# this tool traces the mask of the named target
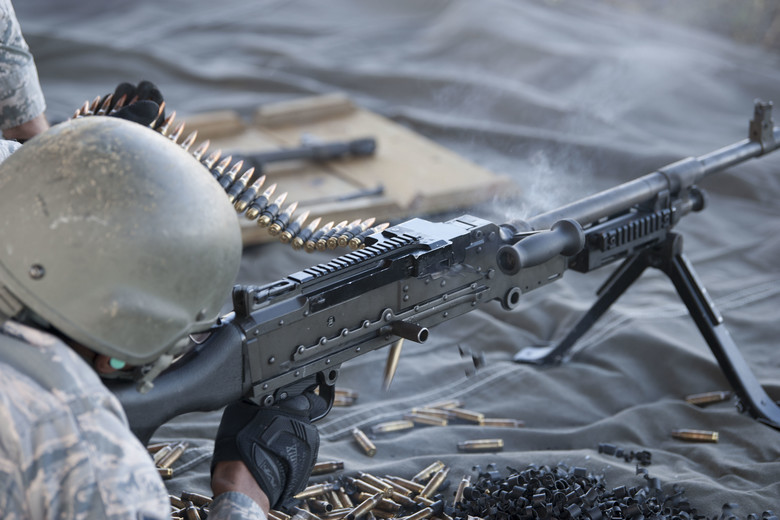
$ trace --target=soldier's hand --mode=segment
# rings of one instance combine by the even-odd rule
[[[284,405],[265,408],[243,401],[231,404],[224,411],[216,439],[212,464],[212,478],[217,464],[223,461],[242,461],[266,495],[272,508],[277,508],[305,488],[316,460],[319,446],[319,436],[316,428],[309,420],[311,410],[320,398],[311,392],[284,401]]]
[[[107,106],[106,113],[112,116],[122,118],[148,126],[161,123],[165,119],[164,100],[162,95],[158,88],[151,82],[144,80],[135,85],[125,82],[119,84],[111,95],[111,99]],[[105,96],[101,101],[101,108],[109,96]]]

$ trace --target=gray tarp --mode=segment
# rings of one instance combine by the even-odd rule
[[[170,107],[182,115],[223,108],[247,111],[263,103],[342,90],[366,107],[383,113],[490,169],[514,177],[526,195],[518,204],[473,208],[469,211],[498,221],[530,215],[633,178],[688,155],[700,155],[745,137],[754,98],[780,100],[780,57],[708,33],[585,2],[480,1],[189,1],[61,2],[25,0],[16,3],[23,29],[36,57],[52,120],[68,117],[83,101],[108,92],[120,81],[150,79],[159,85]],[[436,458],[451,464],[455,481],[475,464],[497,463],[498,467],[564,463],[606,472],[608,486],[640,483],[633,465],[595,451],[600,441],[653,452],[650,474],[685,486],[692,504],[705,514],[719,514],[723,502],[738,502],[740,515],[780,507],[780,433],[739,414],[731,403],[700,409],[684,403],[686,394],[727,388],[726,380],[668,281],[658,272],[647,273],[579,343],[585,349],[564,366],[541,370],[508,361],[519,347],[559,339],[587,307],[606,272],[587,277],[571,272],[560,282],[525,296],[518,310],[507,314],[496,305],[434,329],[426,345],[407,344],[392,390],[380,391],[384,350],[345,365],[340,385],[360,391],[358,406],[335,410],[320,424],[323,440],[320,459],[345,459],[348,469],[410,476]],[[688,253],[741,349],[772,397],[780,399],[780,359],[777,342],[780,295],[780,204],[780,154],[741,166],[704,182],[711,196],[710,209],[681,223]],[[469,425],[419,429],[378,439],[375,458],[364,456],[349,436],[350,428],[397,417],[408,408],[446,397],[461,397],[469,408],[493,416],[525,419],[524,430],[485,430]],[[208,492],[207,461],[219,414],[187,416],[160,431],[159,438],[189,438],[196,447],[188,451],[170,488]],[[240,276],[241,282],[266,282],[321,260],[274,245],[248,249]],[[461,455],[454,448],[460,439],[502,436],[507,446],[501,454]],[[669,437],[675,427],[720,431],[718,444],[687,444]],[[488,364],[473,377],[463,375],[468,362],[458,356],[457,346],[485,352]]]

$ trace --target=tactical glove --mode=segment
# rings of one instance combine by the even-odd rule
[[[318,454],[319,436],[316,427],[311,424],[310,414],[320,398],[311,392],[287,400],[280,406],[264,408],[247,401],[236,402],[226,407],[217,434],[212,462],[212,473],[217,462],[239,460],[244,462],[267,497],[272,508],[278,508],[295,495],[305,488]]]

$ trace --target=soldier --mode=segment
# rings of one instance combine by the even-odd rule
[[[215,321],[232,287],[241,258],[241,235],[236,213],[217,182],[197,160],[175,143],[143,125],[112,117],[91,116],[56,125],[27,142],[0,165],[0,510],[5,518],[170,518],[168,494],[144,446],[130,432],[122,407],[98,376],[134,378],[140,387],[151,385],[155,377],[190,346],[189,335],[209,328]],[[215,497],[208,518],[264,518],[269,506],[278,505],[304,487],[317,453],[318,435],[308,419],[306,397],[298,408],[264,409],[243,402],[227,408],[216,441],[211,483]],[[290,434],[264,439],[270,424]]]
[[[44,112],[46,107],[44,98],[39,82],[36,66],[27,44],[23,37],[10,0],[0,0],[0,73],[0,127],[3,137],[7,140],[16,140],[22,142],[49,128]],[[0,162],[18,147],[19,143],[12,141],[0,142]]]

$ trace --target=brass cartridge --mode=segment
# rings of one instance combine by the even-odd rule
[[[304,499],[322,496],[323,495],[332,490],[336,489],[337,485],[331,482],[327,482],[325,483],[315,484],[307,487],[302,491],[293,497],[299,499]]]
[[[420,483],[424,482],[428,480],[435,474],[445,468],[445,464],[441,461],[437,460],[430,464],[415,475],[411,479],[413,482]],[[422,489],[416,491],[419,493]]]
[[[293,520],[321,520],[318,516],[314,514],[302,507],[297,507],[294,509],[295,513],[292,517]]]
[[[449,468],[445,467],[435,473],[428,482],[418,496],[421,497],[428,498],[435,494],[439,487],[441,487],[449,472]]]
[[[331,230],[334,224],[334,221],[330,221],[314,232],[304,243],[304,248],[307,253],[311,253],[317,250],[317,245],[319,240],[327,233]]]
[[[158,467],[157,470],[159,475],[164,479],[169,479],[173,477],[173,472],[172,468],[164,468]]]
[[[344,461],[325,461],[323,462],[318,462],[313,466],[311,474],[314,475],[318,475],[330,473],[344,469]]]
[[[363,431],[355,427],[352,431],[353,436],[357,442],[363,450],[369,457],[373,457],[376,453],[376,447],[370,439],[366,435]]]
[[[342,233],[338,238],[338,247],[347,247],[350,240],[370,227],[376,221],[373,217],[366,220],[350,226],[342,232]]]
[[[291,516],[286,514],[286,513],[276,510],[271,509],[268,514],[268,518],[271,520],[290,520]]]
[[[429,416],[447,420],[452,417],[451,413],[447,410],[434,408],[429,408],[425,407],[421,408],[416,407],[411,409],[411,413]]]
[[[201,518],[200,512],[197,507],[193,503],[185,508],[184,513],[184,518],[187,520],[200,520]]]
[[[198,146],[192,153],[193,157],[199,161],[201,161],[204,154],[207,152],[210,145],[210,140],[207,139]]]
[[[672,431],[671,435],[674,438],[687,441],[700,442],[710,442],[717,443],[719,439],[719,434],[715,431],[710,431],[690,429],[677,429]]]
[[[157,452],[163,448],[170,445],[171,444],[166,442],[162,442],[160,443],[154,443],[147,446],[147,451],[151,454],[153,454]]]
[[[440,401],[429,404],[425,406],[426,408],[443,409],[461,408],[464,404],[462,400],[453,399],[451,400]]]
[[[377,424],[372,427],[371,430],[373,434],[391,432],[414,428],[414,423],[410,420],[395,420],[393,421],[389,421]]]
[[[461,480],[456,491],[454,498],[453,503],[456,504],[462,501],[465,488],[471,484],[471,477],[468,475],[464,475]]]
[[[307,504],[312,512],[319,515],[331,512],[335,507],[329,502],[325,500],[316,499],[312,498],[307,500]]]
[[[223,189],[228,190],[230,186],[234,183],[238,174],[243,167],[243,162],[244,161],[240,160],[232,165],[228,171],[220,175],[218,179],[218,182]],[[231,204],[234,201],[230,200]]]
[[[402,350],[404,338],[400,338],[392,344],[388,351],[388,355],[385,366],[383,378],[383,390],[388,391],[397,370],[398,364]]]
[[[178,442],[166,456],[162,458],[157,462],[157,466],[163,468],[167,468],[171,467],[174,462],[179,459],[184,452],[188,446],[186,442]]]
[[[389,227],[389,223],[383,223],[368,229],[367,229],[357,235],[351,239],[348,244],[351,250],[355,250],[360,249],[364,244],[366,238],[371,235],[382,232]]]
[[[162,460],[170,453],[172,452],[174,445],[172,444],[167,444],[161,448],[156,451],[153,455],[153,462],[157,465]]]
[[[303,225],[310,215],[310,211],[306,210],[299,216],[281,232],[280,239],[281,243],[288,243],[292,242],[293,238],[297,238],[297,236],[301,231]],[[303,245],[303,241],[301,241],[301,246]],[[300,245],[299,247],[295,249],[300,249]]]
[[[483,426],[497,427],[516,428],[520,428],[525,426],[524,421],[519,420],[515,419],[503,418],[484,418],[481,424]]]
[[[180,147],[186,151],[190,151],[189,150],[196,140],[197,139],[198,131],[193,131],[181,142]],[[195,158],[199,160],[198,156]]]
[[[280,210],[281,207],[284,203],[289,193],[285,192],[280,195],[269,205],[261,212],[258,218],[258,226],[263,227],[269,226]]]
[[[192,492],[181,492],[181,499],[186,502],[191,502],[198,507],[203,506],[207,506],[211,504],[212,498],[204,495]]]
[[[244,211],[255,198],[266,179],[266,175],[263,175],[255,181],[245,190],[240,194],[234,204],[236,211],[240,213]]]
[[[471,440],[463,441],[458,443],[458,450],[466,452],[495,451],[501,451],[503,448],[503,439],[479,439],[475,440]]]
[[[359,398],[359,394],[357,391],[347,388],[338,388],[333,392],[337,396],[342,396],[350,398],[356,400]]]
[[[334,226],[329,230],[320,238],[316,241],[316,249],[319,251],[324,251],[328,249],[328,243],[331,238],[338,233],[347,225],[348,221],[345,220]]]
[[[227,156],[218,162],[217,165],[211,168],[211,172],[215,179],[219,179],[222,175],[224,171],[232,161],[232,156]]]
[[[261,212],[265,210],[269,203],[270,199],[275,191],[277,186],[276,184],[272,184],[258,197],[251,202],[247,208],[245,213],[245,217],[250,220],[257,219]]]
[[[292,215],[297,208],[298,202],[296,201],[289,204],[284,210],[280,211],[269,226],[267,231],[273,236],[277,236],[284,230],[289,222]]]
[[[251,167],[244,172],[241,176],[226,189],[226,193],[230,202],[238,209],[236,202],[236,198],[243,193],[249,184],[249,182],[254,174],[254,167]]]
[[[340,229],[331,236],[326,240],[327,247],[332,250],[337,248],[339,245],[339,238],[341,234],[360,223],[360,219],[356,219]]]
[[[186,507],[186,502],[180,497],[178,497],[174,495],[169,495],[169,499],[172,506],[172,507],[181,509],[182,508]]]
[[[409,490],[414,493],[418,493],[422,491],[425,486],[417,482],[405,479],[401,477],[393,476],[389,475],[385,475],[384,478],[391,481],[396,483],[401,486]]]
[[[714,391],[705,393],[693,394],[685,397],[685,399],[688,403],[699,406],[704,406],[715,403],[725,401],[731,398],[733,392],[727,391]]]
[[[484,421],[484,413],[476,412],[459,408],[452,408],[448,410],[453,416],[464,420],[480,424]]]
[[[433,416],[415,413],[407,413],[403,415],[405,419],[413,421],[416,424],[428,425],[433,426],[445,426],[448,424],[448,420]]]
[[[355,520],[365,515],[376,507],[379,502],[386,496],[381,492],[373,495],[362,502],[352,510],[344,516],[348,520]]]

